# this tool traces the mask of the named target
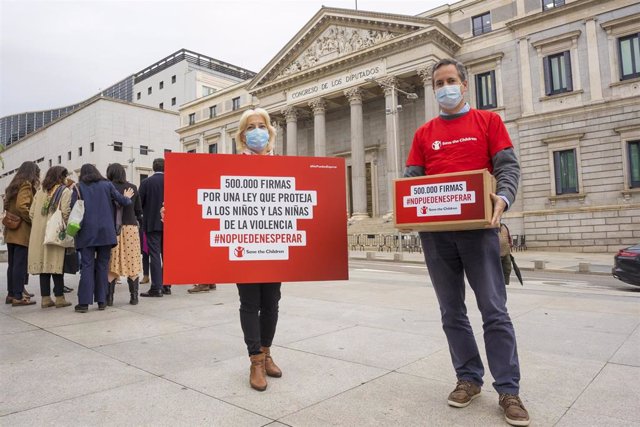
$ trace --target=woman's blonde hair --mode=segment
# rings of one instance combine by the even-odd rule
[[[266,148],[266,152],[270,152],[273,151],[275,145],[276,129],[271,125],[269,113],[265,110],[261,108],[256,108],[254,109],[250,109],[244,112],[239,120],[238,129],[235,136],[236,142],[236,148],[239,153],[243,152],[248,149],[244,136],[248,123],[249,117],[256,115],[262,117],[266,124],[269,135],[269,140]]]

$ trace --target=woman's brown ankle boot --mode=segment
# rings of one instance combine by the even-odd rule
[[[55,306],[55,304],[51,298],[50,296],[43,296],[41,300],[41,306],[42,308],[46,308]]]
[[[251,387],[258,391],[262,391],[266,390],[267,386],[267,381],[265,375],[265,356],[264,352],[259,354],[250,356],[251,363],[250,372],[250,383]]]
[[[265,368],[267,376],[279,378],[282,376],[282,372],[278,366],[274,362],[270,354],[270,347],[261,347],[261,351],[265,356]]]
[[[66,300],[63,294],[62,296],[56,296],[55,304],[56,308],[60,308],[67,307],[71,305],[71,302],[66,301]]]

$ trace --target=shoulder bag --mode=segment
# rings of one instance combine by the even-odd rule
[[[4,225],[6,229],[13,230],[18,229],[23,219],[19,216],[10,212],[11,211],[5,211],[4,216],[2,220],[2,224]]]
[[[75,249],[71,248],[65,249],[65,253],[63,265],[63,273],[72,274],[76,274],[79,270],[79,263],[78,254]]]
[[[55,206],[55,212],[48,218],[45,230],[44,243],[45,244],[60,246],[66,248],[74,247],[74,238],[66,232],[67,226],[64,221],[60,207],[62,192],[64,191],[64,187],[60,187],[56,192],[53,197],[52,205]]]

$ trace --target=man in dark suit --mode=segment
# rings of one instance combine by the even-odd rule
[[[164,200],[164,159],[158,158],[153,161],[153,168],[154,174],[140,183],[139,193],[142,205],[144,219],[143,222],[143,229],[146,233],[150,259],[151,286],[148,292],[139,294],[143,297],[161,297],[165,294],[171,294],[171,286],[163,286],[163,269],[162,265],[163,245],[163,224],[160,213]]]

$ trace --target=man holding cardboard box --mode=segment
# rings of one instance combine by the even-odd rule
[[[489,368],[495,380],[493,386],[499,394],[499,405],[504,410],[506,422],[516,426],[528,426],[530,421],[529,415],[519,397],[520,370],[514,329],[506,307],[506,291],[501,264],[497,227],[461,231],[420,232],[420,236],[430,277],[439,302],[443,327],[449,346],[458,381],[455,390],[448,396],[448,405],[455,407],[465,407],[479,395],[483,382],[484,368],[468,317],[465,302],[465,274],[474,293],[483,319],[484,338]],[[433,88],[441,110],[440,115],[426,123],[416,131],[407,162],[405,177],[410,177],[476,170],[487,168],[497,180],[496,194],[490,194],[493,207],[491,226],[498,227],[502,214],[515,199],[520,173],[519,165],[508,133],[499,115],[489,111],[471,109],[463,97],[468,85],[464,64],[452,59],[443,59],[434,65],[432,73]]]

